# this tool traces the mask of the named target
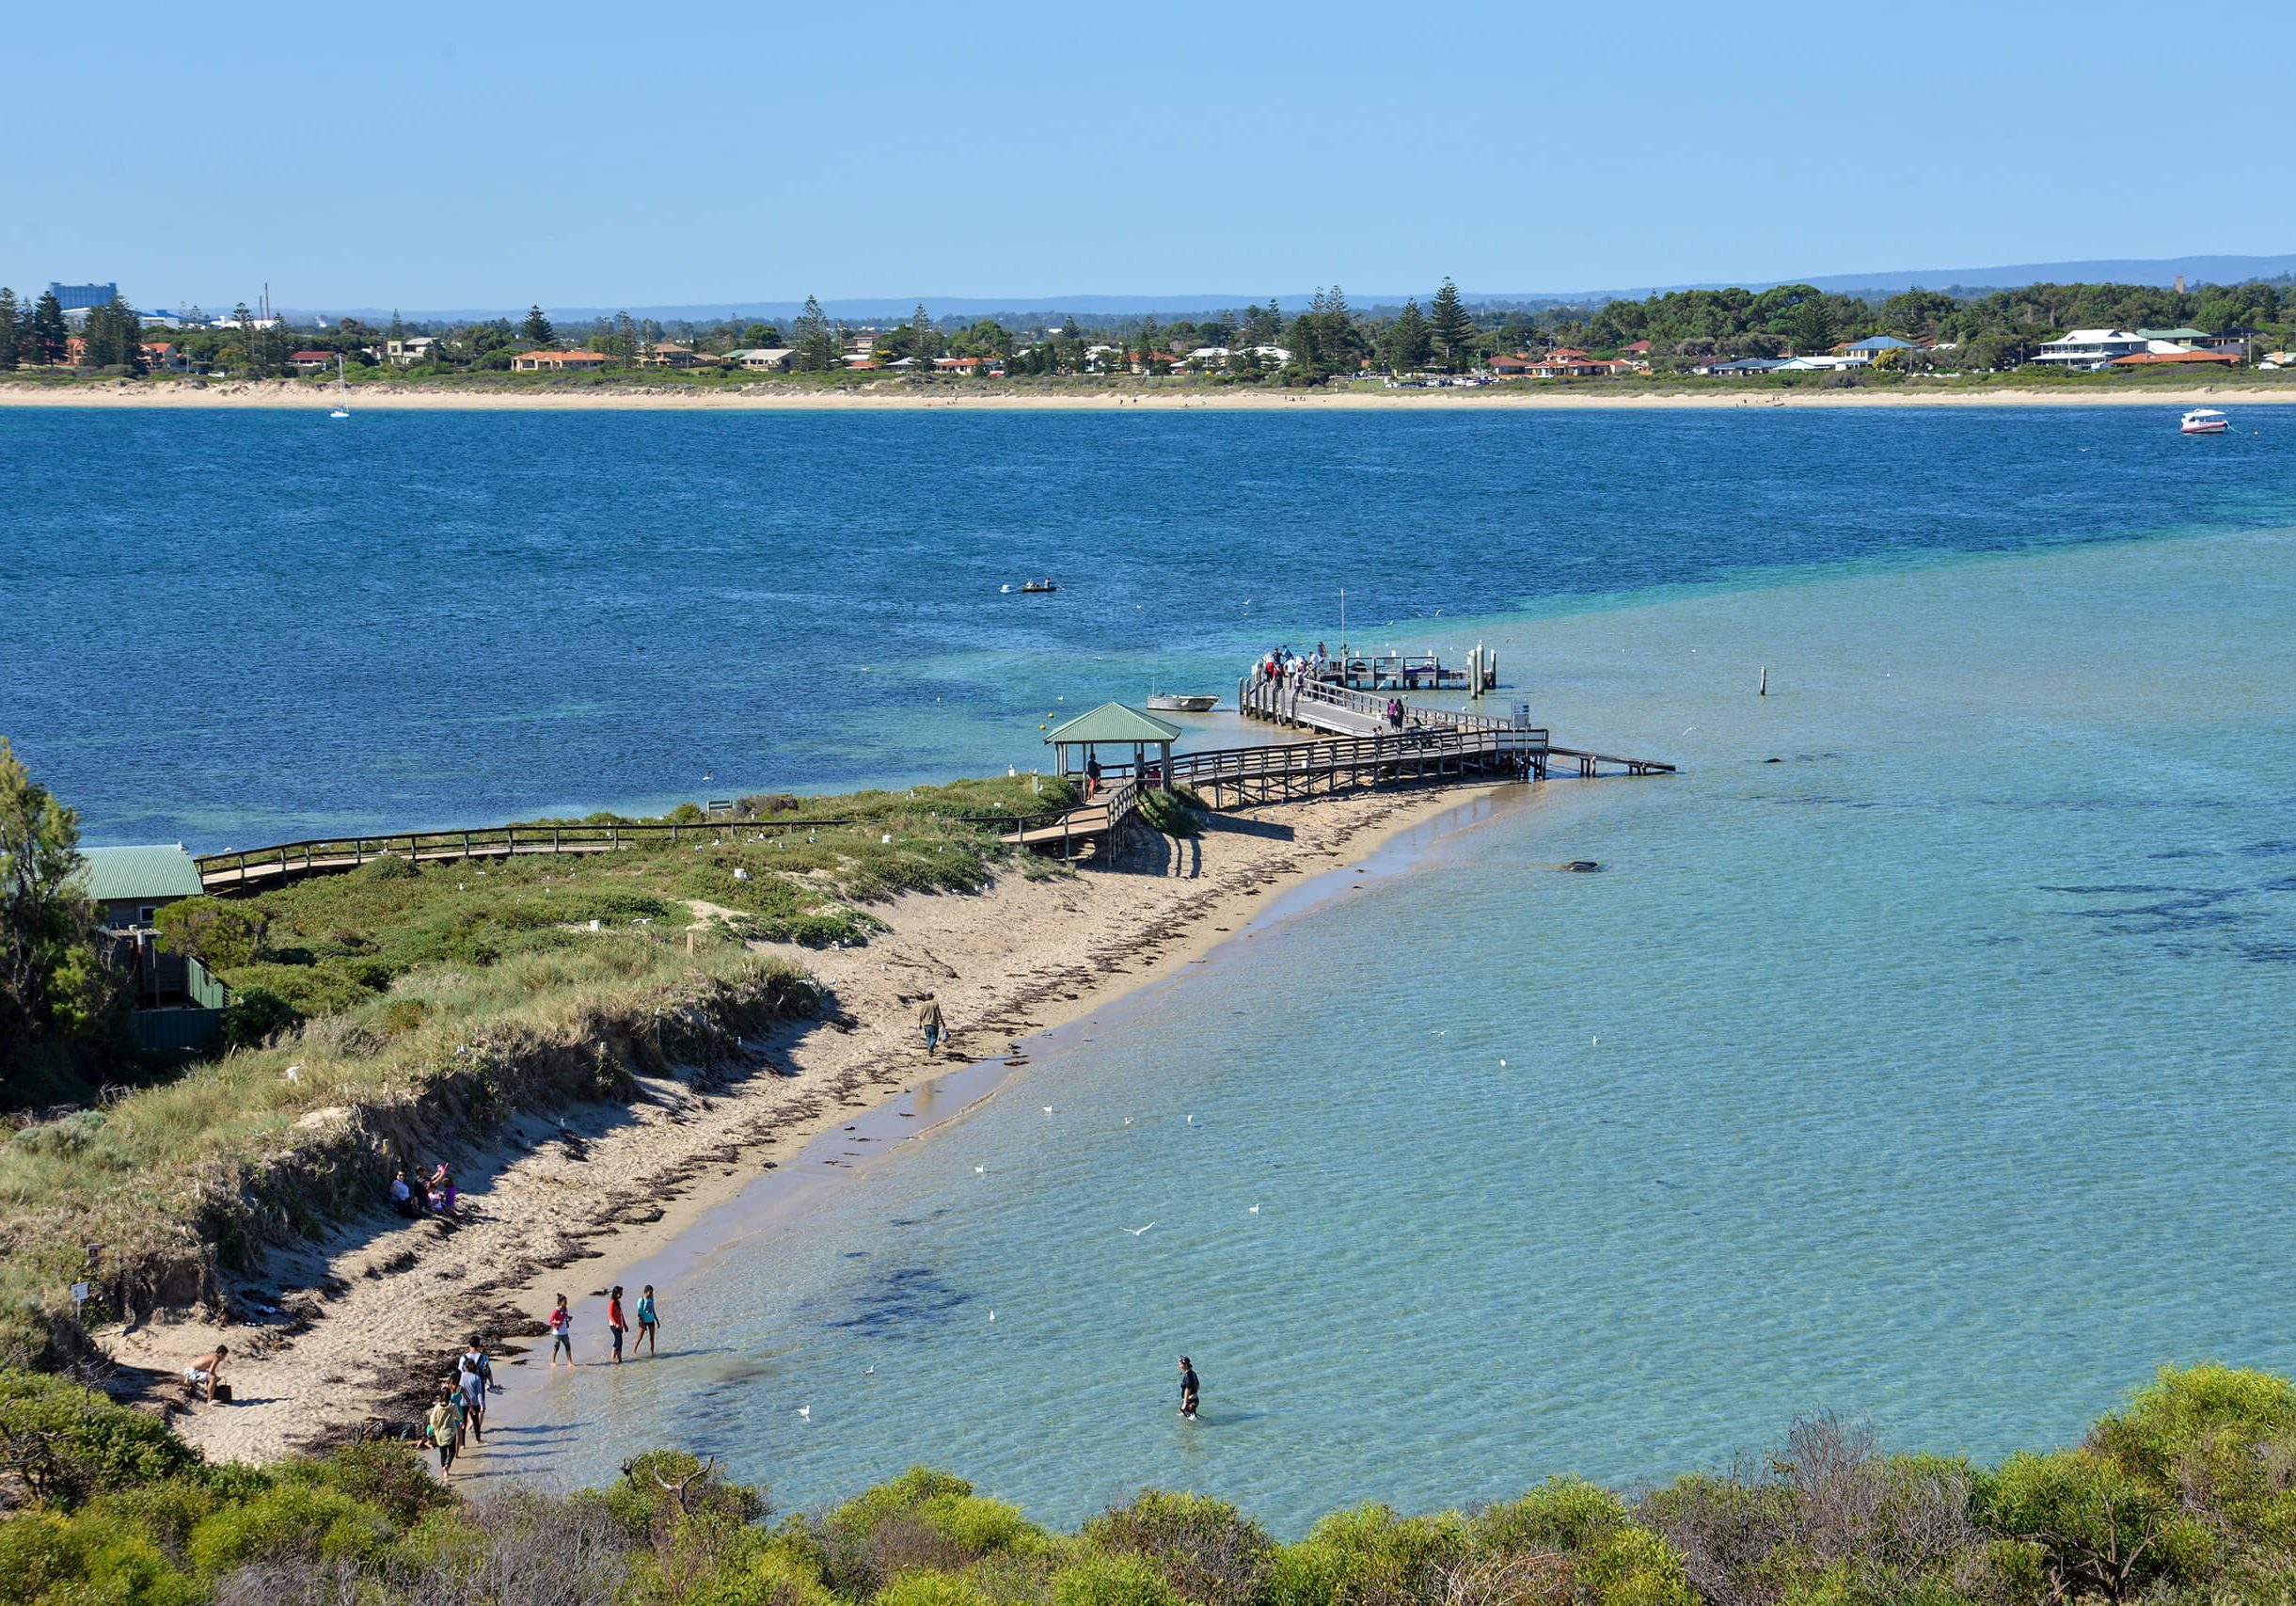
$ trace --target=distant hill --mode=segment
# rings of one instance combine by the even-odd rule
[[[1804,281],[1828,292],[1878,298],[1915,287],[1971,294],[2045,282],[2114,282],[2167,286],[2181,273],[2189,283],[2230,283],[2296,275],[2296,253],[2272,256],[2194,256],[2154,260],[2107,259],[1991,266],[1861,273],[1742,281],[1707,281],[1564,292],[1461,292],[1469,304],[1524,307],[1598,303],[1689,289],[1763,288]],[[850,323],[881,324],[907,319],[920,300],[937,320],[992,318],[1010,324],[1038,324],[1070,314],[1099,320],[1153,313],[1161,317],[1238,310],[1266,297],[1263,294],[1181,294],[976,297],[916,296],[834,299],[821,303],[830,317]],[[666,323],[730,318],[784,322],[801,312],[803,301],[731,300],[714,303],[545,309],[556,320],[578,323],[624,311]],[[525,307],[404,310],[404,318],[424,323],[499,317],[521,318]],[[337,307],[289,310],[294,318],[355,316],[369,322],[388,322],[392,309]],[[1351,303],[1364,310],[1401,306],[1405,293],[1365,294],[1350,292]],[[1306,309],[1314,291],[1297,290],[1276,295],[1288,314]],[[1413,291],[1424,303],[1433,290]]]

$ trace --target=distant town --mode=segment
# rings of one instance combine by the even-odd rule
[[[1069,316],[1027,326],[935,318],[923,305],[905,322],[863,326],[830,318],[814,298],[787,324],[744,320],[663,322],[624,314],[562,326],[537,305],[523,316],[446,322],[283,317],[266,294],[227,310],[140,309],[113,283],[54,283],[33,297],[0,288],[0,371],[21,378],[443,380],[490,376],[635,376],[736,382],[774,376],[963,381],[1180,375],[1226,384],[1307,386],[1371,382],[1398,388],[1617,380],[1656,376],[1746,379],[1819,375],[1846,386],[1883,376],[1995,374],[2020,369],[2081,374],[2296,369],[2296,279],[2187,287],[2180,277],[2174,285],[2039,284],[1973,294],[1912,289],[1874,301],[1803,286],[1671,292],[1640,299],[1529,309],[1468,304],[1448,279],[1427,300],[1360,311],[1334,286],[1294,312],[1269,302],[1159,324],[1154,315]]]

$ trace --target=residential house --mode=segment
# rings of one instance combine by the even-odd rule
[[[1836,372],[1871,366],[1871,356],[1866,354],[1838,355],[1829,353],[1793,357],[1780,361],[1774,371],[1792,372]]]
[[[1488,365],[1495,374],[1503,377],[1519,377],[1527,375],[1530,371],[1535,359],[1526,354],[1507,354],[1493,357]]]
[[[789,372],[795,357],[795,348],[736,348],[727,354],[726,359],[745,370],[756,372]]]
[[[1558,346],[1541,358],[1528,359],[1523,372],[1534,378],[1606,377],[1632,371],[1634,365],[1623,359],[1594,358],[1582,349]]]
[[[1630,358],[1646,358],[1651,355],[1653,342],[1647,339],[1641,339],[1629,343],[1622,349],[1622,356]]]
[[[2245,326],[2236,326],[2215,331],[2191,343],[2207,350],[2232,353],[2247,358],[2256,339],[2266,333],[2262,330]]]
[[[1861,365],[1870,365],[1887,353],[1908,352],[1921,349],[1917,343],[1892,335],[1878,334],[1854,342],[1838,344],[1831,348],[1832,355],[1857,358]]]
[[[574,350],[537,350],[515,356],[513,360],[513,370],[523,372],[584,372],[603,369],[614,359],[605,354],[578,349]]]
[[[194,366],[176,342],[151,342],[141,344],[147,367],[153,372],[187,373],[192,371]]]
[[[180,844],[84,849],[86,895],[98,905],[99,919],[106,930],[121,932],[151,928],[158,909],[184,898],[199,896],[203,889],[196,863]]]
[[[288,368],[297,375],[308,376],[323,372],[335,366],[337,359],[335,353],[311,349],[294,351],[287,359]]]
[[[2129,354],[2115,358],[2106,366],[2116,370],[2156,366],[2215,367],[2229,369],[2240,366],[2244,359],[2237,353],[2198,350],[2165,342],[2154,342],[2165,348]]]
[[[698,352],[689,345],[675,342],[658,342],[646,346],[639,359],[640,365],[684,369],[689,369],[705,364],[715,363],[718,359],[715,355]]]
[[[2136,336],[2149,342],[2163,342],[2179,345],[2197,347],[2206,343],[2209,338],[2207,332],[2192,326],[2185,326],[2159,329],[2141,327],[2134,331]]]
[[[384,349],[384,360],[391,365],[404,368],[417,365],[430,359],[434,354],[434,349],[441,342],[434,336],[415,336],[387,341]]]
[[[2274,351],[2267,354],[2257,364],[2258,369],[2276,371],[2296,367],[2296,351]]]
[[[1699,374],[1734,377],[1773,373],[1786,366],[1785,359],[1749,357],[1734,359],[1714,358],[1693,370]]]
[[[937,372],[956,374],[970,376],[996,370],[999,366],[997,359],[973,356],[938,358],[934,359],[932,365]]]
[[[2043,343],[2030,359],[2033,363],[2067,369],[2099,370],[2117,358],[2148,350],[2148,337],[2130,331],[2094,328],[2072,330],[2061,338]]]
[[[231,995],[196,959],[162,951],[157,941],[157,911],[179,900],[200,896],[203,889],[196,862],[180,844],[84,849],[84,890],[98,907],[100,923],[109,937],[106,957],[132,979],[134,1003],[129,1025],[139,1045],[149,1052],[193,1052],[212,1042]]]

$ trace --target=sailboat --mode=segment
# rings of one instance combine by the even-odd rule
[[[347,382],[344,372],[344,357],[339,352],[338,358],[338,380],[339,391],[347,390]],[[348,419],[351,415],[347,407],[340,402],[329,416],[334,419]]]

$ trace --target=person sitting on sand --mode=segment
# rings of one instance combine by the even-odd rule
[[[204,1397],[207,1403],[214,1404],[218,1373],[228,1355],[228,1345],[219,1344],[215,1348],[191,1360],[185,1368],[184,1380],[188,1385],[204,1389]]]
[[[414,1201],[414,1191],[405,1168],[402,1165],[394,1173],[389,1185],[389,1196],[391,1206],[395,1213],[410,1218],[417,1216],[420,1213]]]
[[[919,1011],[919,1025],[925,1038],[928,1057],[937,1053],[938,1044],[944,1033],[944,1020],[935,994],[929,992],[924,994]]]
[[[457,1188],[449,1166],[443,1159],[438,1163],[430,1181],[429,1195],[432,1209],[438,1214],[449,1216],[455,1214],[457,1199]]]

